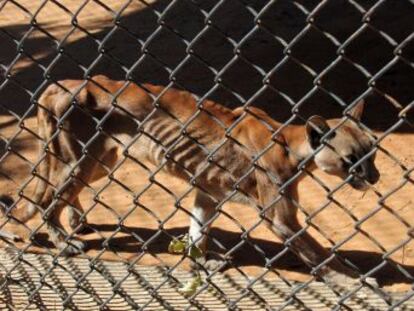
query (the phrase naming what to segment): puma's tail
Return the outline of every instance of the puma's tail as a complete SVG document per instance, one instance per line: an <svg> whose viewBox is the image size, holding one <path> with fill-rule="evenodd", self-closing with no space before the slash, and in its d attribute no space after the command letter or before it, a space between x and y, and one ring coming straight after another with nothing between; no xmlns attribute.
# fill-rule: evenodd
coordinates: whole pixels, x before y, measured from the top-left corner
<svg viewBox="0 0 414 311"><path fill-rule="evenodd" d="M39 106L37 115L38 123L38 133L41 140L39 148L39 153L37 161L40 161L36 169L36 175L37 183L33 195L28 198L30 202L26 206L18 207L13 205L14 203L12 199L6 195L0 196L0 213L9 218L15 222L24 223L34 217L39 210L39 204L41 206L47 194L47 192L51 190L48 184L50 168L50 155L44 151L43 142L49 142L53 134L54 128L54 120L44 108L50 107L50 103L47 103L50 99L49 95L51 86L42 95L39 100Z"/></svg>

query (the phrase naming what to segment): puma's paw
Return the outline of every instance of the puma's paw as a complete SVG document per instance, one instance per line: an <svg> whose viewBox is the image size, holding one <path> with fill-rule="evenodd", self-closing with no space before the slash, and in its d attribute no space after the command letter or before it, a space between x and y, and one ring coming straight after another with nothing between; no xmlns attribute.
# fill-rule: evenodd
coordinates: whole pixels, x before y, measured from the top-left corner
<svg viewBox="0 0 414 311"><path fill-rule="evenodd" d="M323 279L333 286L338 286L348 290L358 286L362 283L358 278L353 278L349 276L336 271L330 271L323 276ZM379 287L379 286L375 278L369 277L365 279L365 283L366 283L374 287Z"/></svg>
<svg viewBox="0 0 414 311"><path fill-rule="evenodd" d="M357 278L353 278L349 276L339 272L335 271L330 271L327 273L322 277L325 282L333 286L339 286L348 289L360 284L359 280Z"/></svg>
<svg viewBox="0 0 414 311"><path fill-rule="evenodd" d="M62 251L61 255L66 256L73 256L82 253L86 246L84 242L80 240L76 239L72 239L67 242L60 242L57 244L57 248Z"/></svg>
<svg viewBox="0 0 414 311"><path fill-rule="evenodd" d="M213 271L224 268L226 264L227 264L225 260L215 259L208 259L210 260L206 260L203 266L204 266L205 269L209 271Z"/></svg>
<svg viewBox="0 0 414 311"><path fill-rule="evenodd" d="M207 258L205 257L201 257L196 260L197 263L193 263L192 265L194 268L201 265L203 268L209 271L214 271L219 269L223 269L227 264L227 261L219 255L217 254L212 254L208 253Z"/></svg>

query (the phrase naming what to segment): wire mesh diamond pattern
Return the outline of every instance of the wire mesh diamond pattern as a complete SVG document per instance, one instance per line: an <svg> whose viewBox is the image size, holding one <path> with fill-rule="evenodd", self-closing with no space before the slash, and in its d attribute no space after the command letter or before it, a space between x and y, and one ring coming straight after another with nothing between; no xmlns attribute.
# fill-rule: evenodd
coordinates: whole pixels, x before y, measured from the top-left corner
<svg viewBox="0 0 414 311"><path fill-rule="evenodd" d="M0 303L4 309L161 310L253 310L414 310L412 283L414 270L412 207L414 156L411 149L414 99L411 86L414 76L414 4L407 0L276 1L212 0L205 1L81 0L1 0L0 5L0 147L1 204L5 213L0 223L1 284ZM357 192L354 180L365 171L374 155L381 178L370 183L366 192ZM328 149L331 159L339 159L347 171L339 178L313 169L314 163L321 168ZM354 277L351 285L348 277L333 282L328 276L334 265L344 266ZM275 171L265 162L277 150L284 150L287 161ZM149 101L145 115L132 109L124 94L133 102L140 96ZM349 150L333 142L345 131L355 142ZM268 135L269 139L246 160L237 157L245 147L250 150ZM305 123L310 149L294 147ZM337 120L321 131L312 114ZM252 141L243 139L241 131L253 132L251 124L262 130ZM153 159L142 158L135 148L144 141ZM25 209L40 215L29 221L17 216L16 211ZM204 220L197 204L210 205L212 213ZM365 147L355 160L342 155ZM272 197L260 199L267 188L276 189ZM105 157L100 151L104 145L110 156L115 149L119 156ZM362 120L356 115L361 101L365 101ZM286 206L298 211L299 221L286 210ZM40 187L46 188L40 197L32 192ZM299 198L291 192L293 185L298 185ZM192 102L192 110L183 110L185 102ZM128 139L118 133L132 129ZM213 188L201 181L211 178ZM201 158L194 165L189 155ZM101 178L84 174L97 171ZM65 157L64 146L73 146ZM263 179L272 182L263 188ZM228 163L238 163L239 171Z"/></svg>

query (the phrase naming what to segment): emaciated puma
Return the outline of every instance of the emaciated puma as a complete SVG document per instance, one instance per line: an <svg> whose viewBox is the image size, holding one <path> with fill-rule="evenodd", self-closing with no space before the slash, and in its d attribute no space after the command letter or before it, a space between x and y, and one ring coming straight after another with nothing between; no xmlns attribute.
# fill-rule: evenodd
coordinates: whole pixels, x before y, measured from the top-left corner
<svg viewBox="0 0 414 311"><path fill-rule="evenodd" d="M379 178L379 173L374 164L375 153L369 153L374 147L374 141L360 129L355 121L360 119L363 109L363 102L356 105L348 114L355 120L347 120L328 135L324 135L339 124L340 119L326 120L319 116L310 117L305 125L282 125L257 108L251 107L231 110L207 99L199 105L190 92L146 84L140 85L111 80L103 76L94 76L90 81L66 80L49 86L43 93L38 102L38 133L46 144L41 147L39 157L42 161L37 168L38 183L30 204L26 207L15 208L8 214L22 222L28 221L40 208L46 211L47 224L51 240L64 254L71 255L81 252L85 247L84 242L75 238L67 239L67 234L59 218L65 206L70 206L71 227L75 229L80 228L79 219L82 209L78 196L84 186L108 175L121 158L126 156L159 167L165 172L192 184L197 190L189 234L190 240L206 252L206 240L212 217L218 212L216 206L225 199L247 202L258 207L262 218L279 238L285 241L291 239L288 246L310 266L316 266L328 257L327 251L303 229L297 219L298 185L302 177L293 178L299 171L298 166L304 159L310 158L305 168L310 170L315 167L348 181L351 186L357 189L367 188L366 183L375 184ZM335 278L341 282L356 276L355 272L335 258L319 271L319 277Z"/></svg>

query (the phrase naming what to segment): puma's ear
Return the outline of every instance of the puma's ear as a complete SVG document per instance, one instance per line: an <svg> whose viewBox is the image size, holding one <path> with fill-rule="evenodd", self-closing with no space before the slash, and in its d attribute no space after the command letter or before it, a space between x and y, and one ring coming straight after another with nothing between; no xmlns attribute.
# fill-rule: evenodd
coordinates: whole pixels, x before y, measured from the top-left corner
<svg viewBox="0 0 414 311"><path fill-rule="evenodd" d="M309 118L306 123L306 132L308 141L312 149L316 149L320 145L322 136L327 133L330 129L330 128L326 121L323 117L315 115Z"/></svg>
<svg viewBox="0 0 414 311"><path fill-rule="evenodd" d="M357 120L361 120L361 119L363 112L365 103L364 99L362 99L349 111L349 115L356 119Z"/></svg>

